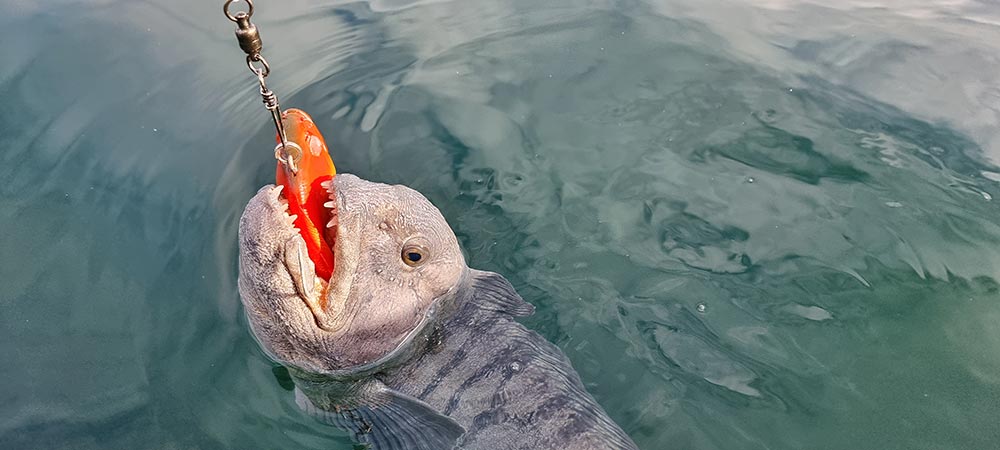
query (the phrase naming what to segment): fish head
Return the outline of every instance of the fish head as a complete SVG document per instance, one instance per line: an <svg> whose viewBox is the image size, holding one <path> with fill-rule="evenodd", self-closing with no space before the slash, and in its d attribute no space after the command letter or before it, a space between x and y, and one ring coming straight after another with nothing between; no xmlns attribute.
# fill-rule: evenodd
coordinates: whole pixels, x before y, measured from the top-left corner
<svg viewBox="0 0 1000 450"><path fill-rule="evenodd" d="M428 323L428 317L442 300L454 298L469 271L454 233L438 209L420 193L407 187L370 182L349 174L339 174L322 183L326 216L331 218L320 234L334 261L328 278L318 271L306 234L297 226L299 218L291 213L286 184L264 186L248 203L239 223L239 289L250 327L262 348L278 362L312 373L338 372L376 363L394 354Z"/></svg>

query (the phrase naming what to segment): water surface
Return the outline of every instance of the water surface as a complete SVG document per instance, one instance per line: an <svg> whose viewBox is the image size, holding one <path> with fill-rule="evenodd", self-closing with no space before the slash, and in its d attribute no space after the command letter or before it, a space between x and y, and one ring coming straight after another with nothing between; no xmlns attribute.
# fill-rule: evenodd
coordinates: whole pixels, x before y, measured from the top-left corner
<svg viewBox="0 0 1000 450"><path fill-rule="evenodd" d="M1000 212L994 199L1000 192L1000 13L986 1L847 1L831 7L808 1L405 1L401 0L257 2L257 18L274 72L269 81L284 103L310 111L332 145L339 170L377 181L408 184L431 198L452 224L473 267L503 272L539 311L524 322L566 351L588 388L643 449L995 449L1000 411ZM241 208L259 186L272 180L271 130L218 2L0 1L0 336L0 447L24 449L351 449L349 438L302 415L294 405L287 377L258 350L246 327L236 290L235 231Z"/></svg>

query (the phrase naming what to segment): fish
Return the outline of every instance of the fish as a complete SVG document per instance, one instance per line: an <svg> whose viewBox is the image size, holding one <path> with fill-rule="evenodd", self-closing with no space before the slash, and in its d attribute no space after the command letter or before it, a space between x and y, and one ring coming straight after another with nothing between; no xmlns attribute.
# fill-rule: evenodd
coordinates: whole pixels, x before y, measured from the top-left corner
<svg viewBox="0 0 1000 450"><path fill-rule="evenodd" d="M346 431L358 443L377 450L514 449L637 449L635 443L587 391L566 355L558 347L517 321L535 311L501 274L469 268L454 232L438 209L427 198L409 187L368 181L350 174L337 174L322 137L309 115L297 109L282 114L288 140L304 150L296 172L278 163L276 184L263 186L247 203L239 223L239 292L252 336L271 359L286 367L295 385L295 402L308 416Z"/></svg>

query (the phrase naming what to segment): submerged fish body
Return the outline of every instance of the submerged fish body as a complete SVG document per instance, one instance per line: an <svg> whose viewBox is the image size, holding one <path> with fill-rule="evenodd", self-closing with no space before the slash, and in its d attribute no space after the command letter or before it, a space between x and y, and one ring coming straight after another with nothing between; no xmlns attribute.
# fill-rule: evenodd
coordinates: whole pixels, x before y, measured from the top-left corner
<svg viewBox="0 0 1000 450"><path fill-rule="evenodd" d="M532 314L533 310L501 275L468 268L454 234L438 210L414 189L369 182L351 175L338 175L323 183L328 202L323 203L335 217L324 231L335 268L328 278L319 275L306 238L316 230L303 232L291 216L285 185L263 187L249 202L239 223L240 291L252 333L269 356L289 368L295 382L297 404L317 419L352 432L356 440L378 450L425 449L633 449L636 445L606 414L584 387L564 354L555 346L514 319Z"/></svg>

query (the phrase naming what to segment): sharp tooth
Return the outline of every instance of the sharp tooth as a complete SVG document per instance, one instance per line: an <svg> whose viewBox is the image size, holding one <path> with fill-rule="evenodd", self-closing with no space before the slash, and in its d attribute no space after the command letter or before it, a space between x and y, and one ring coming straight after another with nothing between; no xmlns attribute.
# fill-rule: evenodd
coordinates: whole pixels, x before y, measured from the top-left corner
<svg viewBox="0 0 1000 450"><path fill-rule="evenodd" d="M332 218L326 225L327 228L330 228L337 225L338 222L337 218Z"/></svg>
<svg viewBox="0 0 1000 450"><path fill-rule="evenodd" d="M329 208L336 208L337 206L336 202L334 201L328 201L323 204L324 207Z"/></svg>
<svg viewBox="0 0 1000 450"><path fill-rule="evenodd" d="M271 196L273 201L279 201L281 198L281 193L283 186L279 185L274 189L269 192Z"/></svg>
<svg viewBox="0 0 1000 450"><path fill-rule="evenodd" d="M329 190L329 188L332 182L331 180L326 180L328 181L321 182L321 187L326 190Z"/></svg>
<svg viewBox="0 0 1000 450"><path fill-rule="evenodd" d="M288 208L288 201L280 194L283 190L284 186L278 185L277 187L269 192L272 197L272 204L279 205L277 206L282 212L287 212Z"/></svg>

